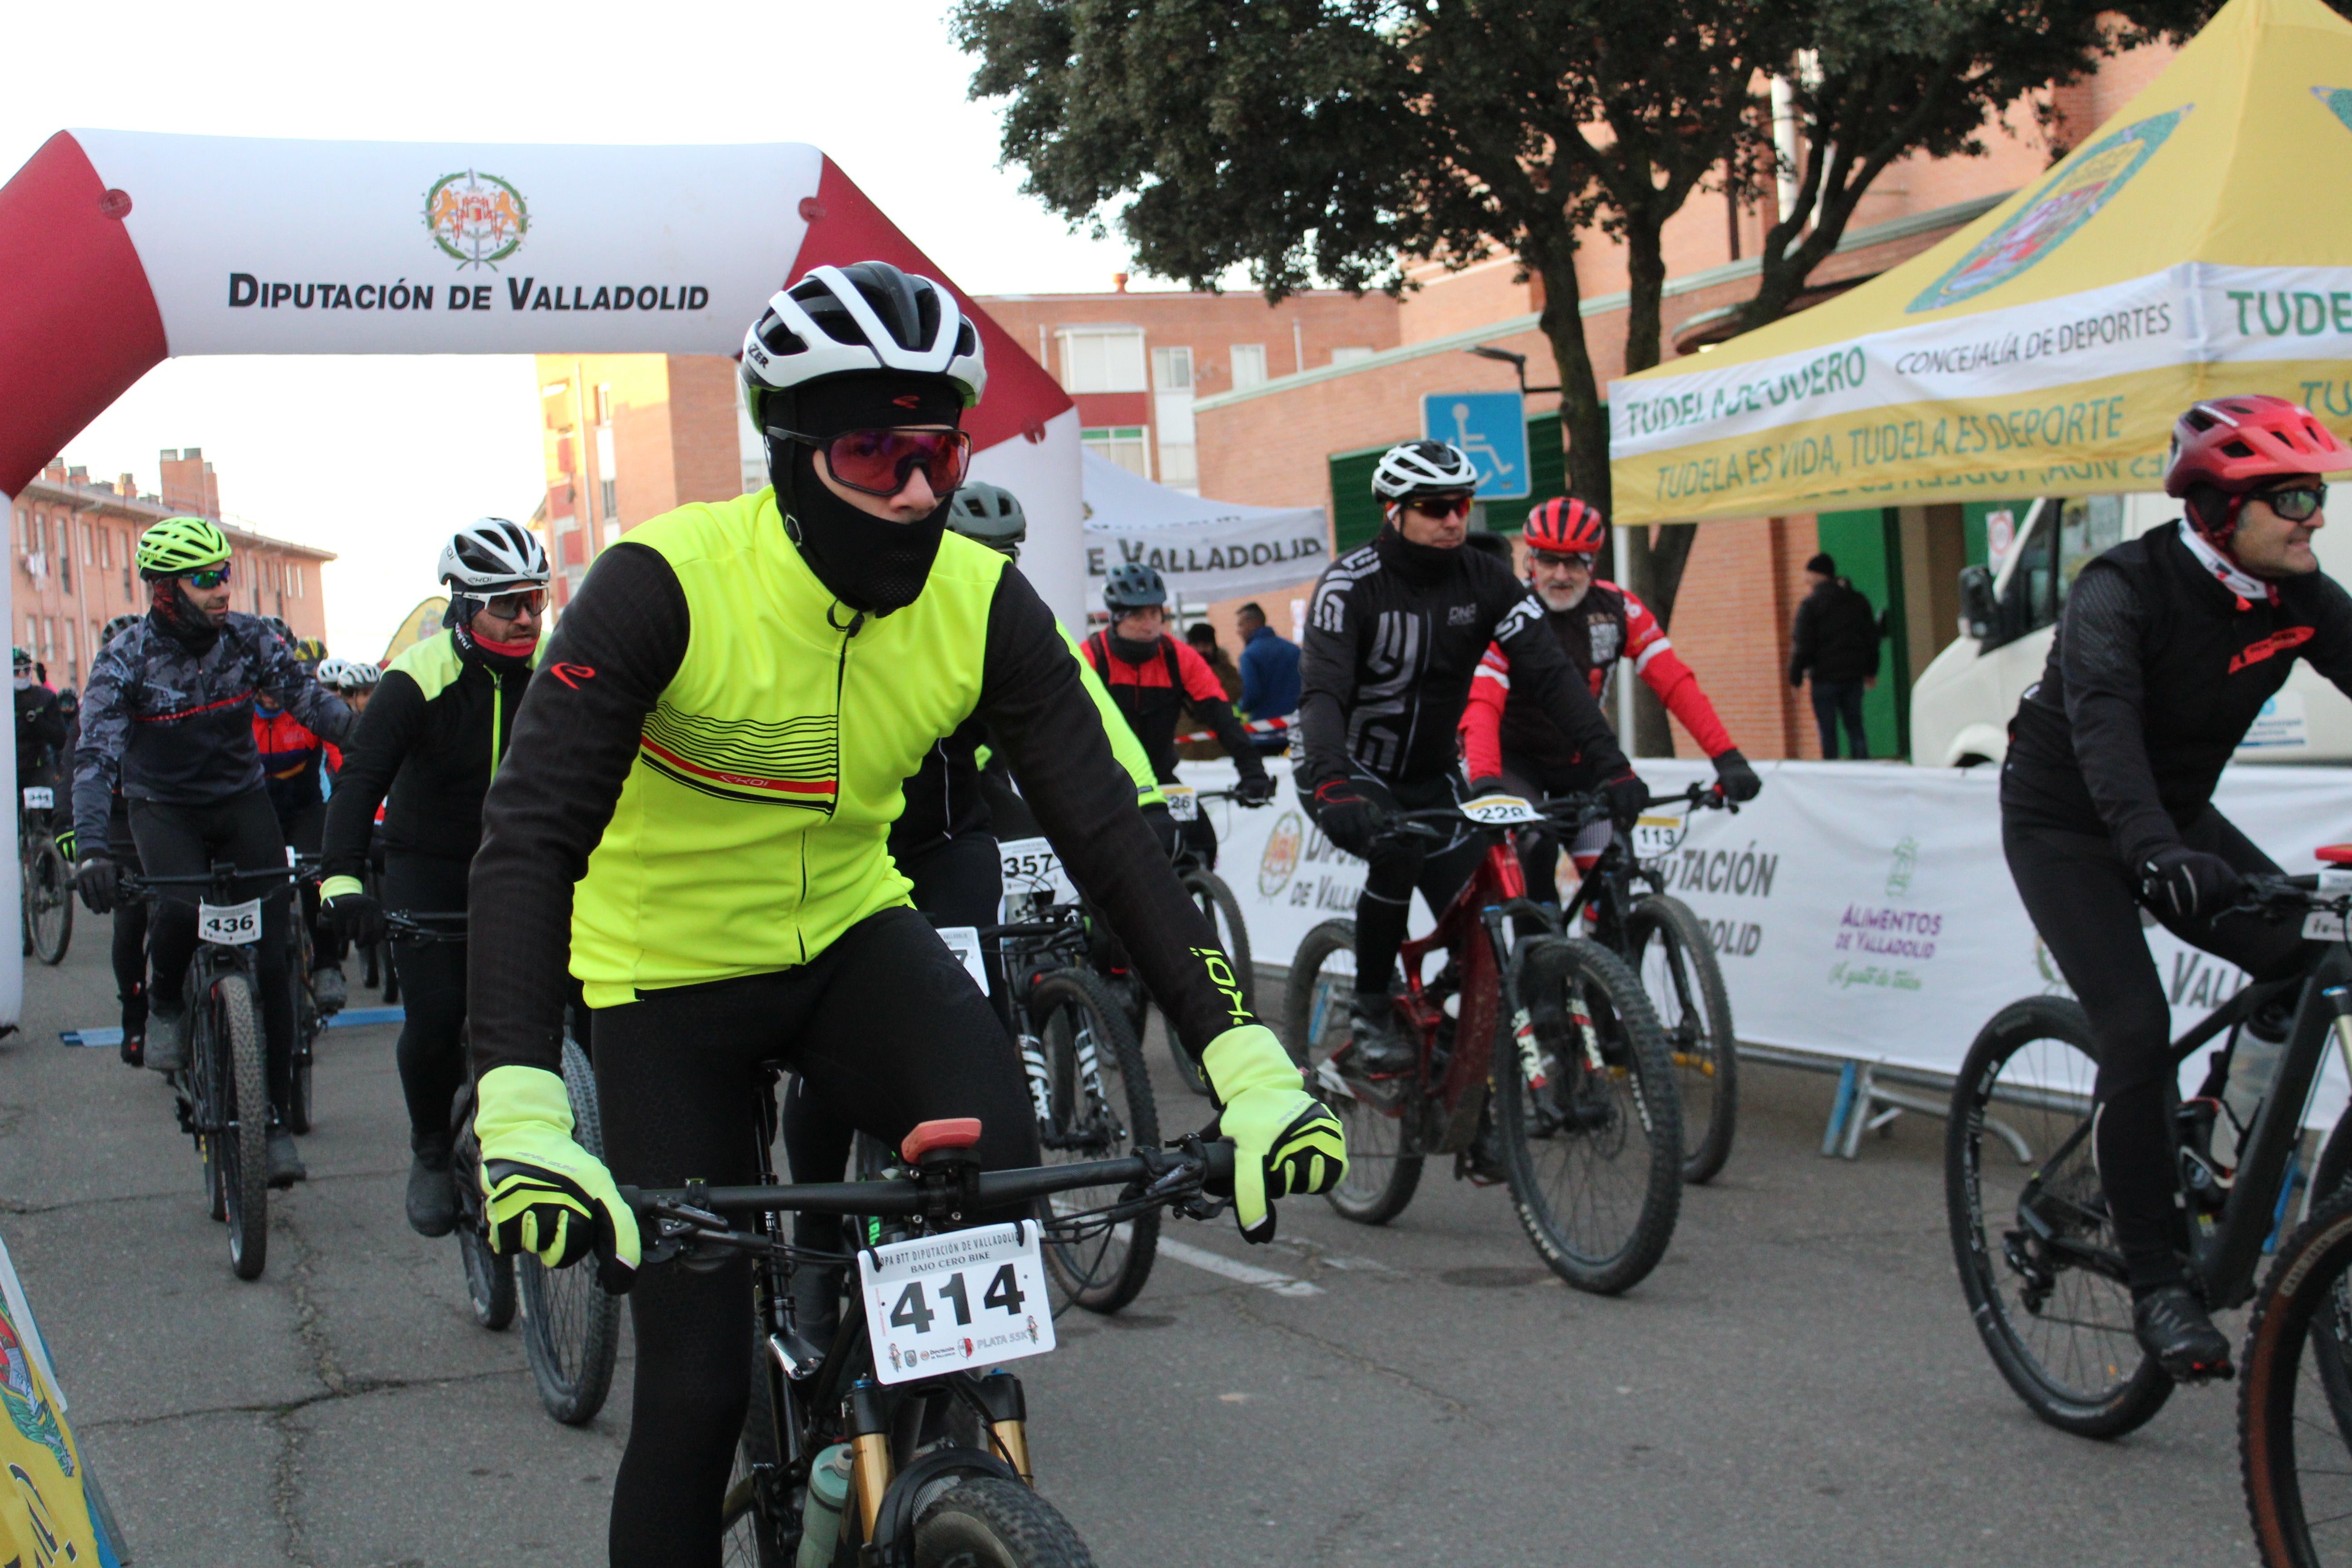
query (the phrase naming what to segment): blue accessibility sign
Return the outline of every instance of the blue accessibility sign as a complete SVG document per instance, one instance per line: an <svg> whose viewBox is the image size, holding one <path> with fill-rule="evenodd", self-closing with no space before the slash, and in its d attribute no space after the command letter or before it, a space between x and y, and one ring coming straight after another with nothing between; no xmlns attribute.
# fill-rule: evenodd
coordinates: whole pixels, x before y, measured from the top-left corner
<svg viewBox="0 0 2352 1568"><path fill-rule="evenodd" d="M1423 438L1448 442L1466 453L1480 477L1475 496L1481 501L1525 499L1532 493L1523 399L1518 392L1467 392L1424 395L1423 400Z"/></svg>

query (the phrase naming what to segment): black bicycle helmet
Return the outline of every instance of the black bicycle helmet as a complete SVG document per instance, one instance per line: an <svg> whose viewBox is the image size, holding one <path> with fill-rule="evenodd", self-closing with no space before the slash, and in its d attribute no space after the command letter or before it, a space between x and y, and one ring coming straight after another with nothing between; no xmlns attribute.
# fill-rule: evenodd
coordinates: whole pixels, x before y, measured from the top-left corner
<svg viewBox="0 0 2352 1568"><path fill-rule="evenodd" d="M1155 568L1144 563L1130 563L1112 568L1108 575L1104 591L1104 605L1115 616L1123 612L1150 607L1164 607L1168 597L1163 579Z"/></svg>

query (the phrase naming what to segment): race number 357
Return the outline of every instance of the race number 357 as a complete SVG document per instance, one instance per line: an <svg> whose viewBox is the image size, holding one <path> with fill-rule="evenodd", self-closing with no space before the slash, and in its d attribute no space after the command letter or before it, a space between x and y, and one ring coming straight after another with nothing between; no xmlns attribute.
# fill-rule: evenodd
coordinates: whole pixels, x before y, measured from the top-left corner
<svg viewBox="0 0 2352 1568"><path fill-rule="evenodd" d="M897 1243L859 1253L860 1269L877 1374L886 1384L1043 1353L1055 1349L1051 1306L1047 1297L1035 1224L983 1227Z"/></svg>

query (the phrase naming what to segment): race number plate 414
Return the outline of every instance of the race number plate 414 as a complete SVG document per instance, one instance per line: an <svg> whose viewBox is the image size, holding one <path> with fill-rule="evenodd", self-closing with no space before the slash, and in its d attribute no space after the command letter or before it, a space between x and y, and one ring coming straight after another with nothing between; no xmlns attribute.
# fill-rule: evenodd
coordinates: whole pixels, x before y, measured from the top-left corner
<svg viewBox="0 0 2352 1568"><path fill-rule="evenodd" d="M886 1384L1046 1353L1057 1345L1041 1258L1039 1226L1030 1221L961 1230L865 1249L857 1255L876 1374Z"/></svg>
<svg viewBox="0 0 2352 1568"><path fill-rule="evenodd" d="M230 945L246 945L257 942L261 935L261 900L257 898L239 904L224 906L203 901L199 905L198 936L201 942Z"/></svg>

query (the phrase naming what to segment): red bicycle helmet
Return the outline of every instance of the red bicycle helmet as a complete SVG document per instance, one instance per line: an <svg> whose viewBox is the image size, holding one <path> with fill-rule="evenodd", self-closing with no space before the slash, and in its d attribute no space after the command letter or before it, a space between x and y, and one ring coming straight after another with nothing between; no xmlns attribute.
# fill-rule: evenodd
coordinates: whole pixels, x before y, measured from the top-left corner
<svg viewBox="0 0 2352 1568"><path fill-rule="evenodd" d="M1526 521L1524 536L1528 548L1557 553L1598 554L1607 540L1607 522L1599 509L1572 498L1550 500L1531 510Z"/></svg>
<svg viewBox="0 0 2352 1568"><path fill-rule="evenodd" d="M2173 433L2165 481L2168 495L2184 498L2193 485L2207 484L2232 496L2242 496L2273 479L2352 469L2352 449L2300 405L2270 395L2241 395L2200 402L2179 418Z"/></svg>

